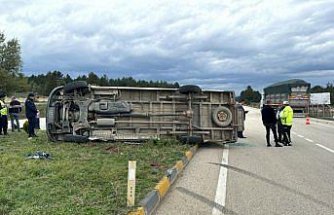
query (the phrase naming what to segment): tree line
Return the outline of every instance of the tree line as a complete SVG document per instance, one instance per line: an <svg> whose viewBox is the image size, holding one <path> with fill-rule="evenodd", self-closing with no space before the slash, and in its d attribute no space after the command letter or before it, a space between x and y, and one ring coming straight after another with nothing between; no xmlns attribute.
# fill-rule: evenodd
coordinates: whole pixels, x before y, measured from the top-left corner
<svg viewBox="0 0 334 215"><path fill-rule="evenodd" d="M250 86L247 86L247 88L245 90L241 91L239 98L238 96L237 99L238 101L243 103L244 104L249 105L253 103L260 103L261 99L261 93L259 91L253 90L254 89Z"/></svg>
<svg viewBox="0 0 334 215"><path fill-rule="evenodd" d="M159 87L176 88L180 86L177 82L173 83L169 83L165 81L155 81L137 80L132 77L114 78L110 78L106 75L99 76L93 72L91 72L87 75L79 75L78 77L74 78L67 74L65 75L59 71L53 71L46 74L32 75L27 78L30 89L33 92L37 92L41 95L49 95L52 89L58 86L63 85L75 81L86 81L88 84L106 86L122 86L145 87Z"/></svg>

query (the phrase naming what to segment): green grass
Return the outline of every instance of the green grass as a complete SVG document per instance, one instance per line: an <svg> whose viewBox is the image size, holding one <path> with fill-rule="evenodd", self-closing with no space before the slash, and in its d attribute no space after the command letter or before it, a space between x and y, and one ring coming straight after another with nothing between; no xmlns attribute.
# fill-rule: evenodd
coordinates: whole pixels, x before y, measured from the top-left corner
<svg viewBox="0 0 334 215"><path fill-rule="evenodd" d="M6 137L0 136L0 215L5 214L72 214L126 214L130 208L126 208L127 170L128 160L137 160L137 176L136 199L137 203L151 190L164 174L166 169L174 165L175 161L181 158L189 146L180 144L173 140L151 142L140 145L127 145L119 143L91 143L87 144L53 143L48 141L44 132L39 132L39 137L32 140L27 140L27 135L23 133L11 133ZM28 159L26 155L37 151L44 151L51 154L52 160L36 160Z"/></svg>

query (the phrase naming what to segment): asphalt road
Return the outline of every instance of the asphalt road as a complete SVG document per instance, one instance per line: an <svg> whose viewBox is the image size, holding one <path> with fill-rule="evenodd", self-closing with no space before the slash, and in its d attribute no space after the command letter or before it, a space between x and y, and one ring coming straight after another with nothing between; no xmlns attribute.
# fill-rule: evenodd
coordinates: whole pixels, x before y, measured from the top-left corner
<svg viewBox="0 0 334 215"><path fill-rule="evenodd" d="M334 215L334 123L325 123L320 120L312 121L310 125L305 125L305 119L295 119L292 131L293 146L280 148L266 147L265 136L265 130L262 124L259 110L250 109L246 121L245 139L241 139L238 143L231 144L226 148L211 146L200 149L182 175L165 198L157 211L158 215L191 214L263 214L267 215L274 214L297 214L308 215L323 214ZM228 154L228 161L222 163L223 155ZM227 179L224 175L222 170L227 170Z"/></svg>

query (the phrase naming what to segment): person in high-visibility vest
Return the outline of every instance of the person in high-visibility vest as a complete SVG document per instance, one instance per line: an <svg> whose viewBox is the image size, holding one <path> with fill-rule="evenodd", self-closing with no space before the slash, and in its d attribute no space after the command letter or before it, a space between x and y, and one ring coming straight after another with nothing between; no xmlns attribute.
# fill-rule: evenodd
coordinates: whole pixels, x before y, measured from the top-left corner
<svg viewBox="0 0 334 215"><path fill-rule="evenodd" d="M0 116L1 114L0 121L0 135L8 135L8 131L7 133L8 127L8 108L6 104L5 105L5 100L6 94L2 92L0 92Z"/></svg>
<svg viewBox="0 0 334 215"><path fill-rule="evenodd" d="M284 128L284 137L283 144L286 146L291 146L291 134L290 134L292 126L293 120L293 110L290 106L288 101L284 101L283 103L284 107L282 111L280 112L280 116L281 122Z"/></svg>

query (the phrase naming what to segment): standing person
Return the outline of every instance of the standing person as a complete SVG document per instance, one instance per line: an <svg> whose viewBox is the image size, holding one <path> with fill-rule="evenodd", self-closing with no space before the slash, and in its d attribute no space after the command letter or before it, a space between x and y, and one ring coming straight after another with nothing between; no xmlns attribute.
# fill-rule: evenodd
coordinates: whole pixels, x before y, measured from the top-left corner
<svg viewBox="0 0 334 215"><path fill-rule="evenodd" d="M37 110L36 118L35 129L40 129L40 112L41 111Z"/></svg>
<svg viewBox="0 0 334 215"><path fill-rule="evenodd" d="M8 127L8 108L6 104L5 105L5 100L6 94L2 92L0 92L0 124L0 135L8 135L8 131L7 133Z"/></svg>
<svg viewBox="0 0 334 215"><path fill-rule="evenodd" d="M291 134L290 134L292 126L293 120L293 110L290 106L288 101L284 101L283 103L284 107L280 114L281 122L284 128L284 137L283 144L287 146L291 146Z"/></svg>
<svg viewBox="0 0 334 215"><path fill-rule="evenodd" d="M263 124L266 128L266 135L267 147L271 147L270 140L270 130L272 130L275 142L275 147L282 147L278 142L276 130L276 121L277 123L276 115L274 110L271 106L271 101L267 101L266 106L265 104L261 111Z"/></svg>
<svg viewBox="0 0 334 215"><path fill-rule="evenodd" d="M15 96L13 96L10 103L9 109L10 121L11 119L12 132L16 131L15 130L16 127L19 133L20 131L19 114L22 110L22 108L21 103L17 100Z"/></svg>
<svg viewBox="0 0 334 215"><path fill-rule="evenodd" d="M26 116L28 120L28 130L29 138L27 139L31 139L33 137L37 137L35 133L35 126L37 113L37 109L35 104L34 101L35 97L33 93L29 93L27 98L25 102L25 106Z"/></svg>
<svg viewBox="0 0 334 215"><path fill-rule="evenodd" d="M284 133L284 126L283 126L280 118L280 114L281 112L284 108L284 106L282 106L278 108L277 111L276 116L277 120L277 124L278 138L278 142L283 143Z"/></svg>
<svg viewBox="0 0 334 215"><path fill-rule="evenodd" d="M248 111L245 111L244 106L243 108L242 104L238 103L237 105L238 121L238 129L237 134L238 138L247 138L243 135L243 131L245 130L245 125L246 113L248 113Z"/></svg>

